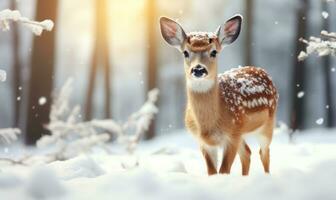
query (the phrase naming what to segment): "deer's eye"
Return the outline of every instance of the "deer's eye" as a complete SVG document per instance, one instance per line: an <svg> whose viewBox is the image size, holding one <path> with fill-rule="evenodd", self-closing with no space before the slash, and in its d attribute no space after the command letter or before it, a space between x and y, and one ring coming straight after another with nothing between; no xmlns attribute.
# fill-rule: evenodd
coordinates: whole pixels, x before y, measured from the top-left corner
<svg viewBox="0 0 336 200"><path fill-rule="evenodd" d="M183 52L185 58L189 58L189 53L186 51Z"/></svg>
<svg viewBox="0 0 336 200"><path fill-rule="evenodd" d="M217 52L218 51L215 50L211 51L210 56L210 57L215 58L217 54Z"/></svg>

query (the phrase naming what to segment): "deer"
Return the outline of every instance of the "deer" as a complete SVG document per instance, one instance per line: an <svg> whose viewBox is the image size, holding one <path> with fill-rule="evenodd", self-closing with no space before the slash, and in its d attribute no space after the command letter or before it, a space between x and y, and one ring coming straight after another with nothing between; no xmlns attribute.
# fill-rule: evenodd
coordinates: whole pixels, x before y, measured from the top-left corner
<svg viewBox="0 0 336 200"><path fill-rule="evenodd" d="M233 68L221 74L218 74L218 57L223 48L234 42L238 37L240 33L243 19L242 15L237 14L232 17L223 24L219 26L215 32L192 32L186 33L179 23L167 17L160 17L160 23L161 35L168 44L178 49L182 54L184 58L184 66L186 85L187 100L185 112L185 125L189 132L196 138L205 161L208 175L223 174L230 174L232 165L237 154L239 155L242 168L242 176L249 175L251 151L246 141L246 136L250 133L254 133L257 139L260 148L259 152L264 171L267 175L270 171L270 146L272 139L278 100L278 92L270 77L264 69L258 67L250 66ZM219 162L218 157L220 150L224 153L219 167Z"/></svg>

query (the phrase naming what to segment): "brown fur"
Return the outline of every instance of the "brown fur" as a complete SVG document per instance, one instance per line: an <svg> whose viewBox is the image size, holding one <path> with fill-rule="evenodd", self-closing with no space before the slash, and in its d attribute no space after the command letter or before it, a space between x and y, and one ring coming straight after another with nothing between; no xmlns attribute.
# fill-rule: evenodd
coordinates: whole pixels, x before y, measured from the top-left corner
<svg viewBox="0 0 336 200"><path fill-rule="evenodd" d="M210 50L213 44L217 45L217 48L221 47L220 46L217 38L213 36L205 35L189 34L186 41L187 41L187 44L191 50L192 51L197 52L206 51Z"/></svg>
<svg viewBox="0 0 336 200"><path fill-rule="evenodd" d="M246 133L251 132L264 125L265 125L261 134L270 141L265 148L260 150L260 155L266 173L269 172L269 145L272 138L274 118L274 112L270 112L266 108L255 111L251 110L243 116L242 121L238 124L232 122L233 115L227 108L224 103L220 98L218 94L218 87L216 87L205 94L199 94L188 91L188 102L186 112L185 121L186 125L197 138L204 144L211 146L221 146L221 141L218 140L218 136L213 135L214 132L223 134L228 138L230 142L227 147L219 173L230 173L230 169L241 142L241 136ZM239 154L241 159L242 167L242 174L247 175L249 170L250 160L250 151L248 145L244 142L245 151ZM209 163L208 157L206 158L207 162L208 171L212 171L212 167Z"/></svg>
<svg viewBox="0 0 336 200"><path fill-rule="evenodd" d="M215 81L214 86L208 91L204 93L195 92L187 87L187 95L188 99L185 117L185 125L200 142L202 152L205 158L209 176L217 172L216 165L211 160L205 146L215 147L216 146L226 146L223 160L219 169L219 173L230 173L231 167L237 153L239 154L242 165L242 175L249 175L250 159L251 152L248 146L242 138L242 135L260 128L262 129L260 134L264 141L261 147L260 156L266 173L269 173L269 161L270 163L269 147L272 137L278 94L271 80L265 71L259 68L249 67L238 69L237 77L249 75L246 78L257 82L252 84L259 84L263 83L266 87L265 92L248 95L241 95L242 101L236 105L230 102L234 97L229 96L229 92L234 93L237 98L237 92L240 86L232 87L226 82L217 78L217 62L210 61L209 58L202 60L196 60L203 63L207 68L209 73L207 78ZM194 39L190 37L182 47L196 53L203 53L215 49L220 50L218 42L216 39L209 41L209 38ZM250 107L242 105L244 101L248 101L264 97L269 105L263 102L257 102L257 105ZM186 79L191 79L190 68L194 66L196 61L190 61L189 63L185 63ZM239 105L242 109L232 111L233 107L239 108Z"/></svg>
<svg viewBox="0 0 336 200"><path fill-rule="evenodd" d="M230 173L231 167L237 153L239 154L240 159L242 166L242 175L249 175L250 159L251 152L248 146L242 138L243 135L254 130L260 130L259 136L260 144L260 156L265 172L268 173L270 161L269 147L271 142L278 97L277 91L270 78L264 70L254 67L249 67L237 68L218 76L217 71L218 53L221 51L223 46L230 44L236 40L239 35L242 21L241 15L235 15L217 29L216 34L205 32L195 32L186 34L181 26L173 20L163 17L160 20L161 33L166 42L183 52L184 58L184 66L187 84L187 95L188 99L185 116L185 125L200 143L201 151L205 159L209 176L218 173L217 166L217 147L224 147L223 158L219 169L219 173Z"/></svg>
<svg viewBox="0 0 336 200"><path fill-rule="evenodd" d="M206 151L203 149L201 149L203 155L205 159L207 167L208 175L212 175L217 174L217 170L215 165L212 162L210 156L207 151Z"/></svg>

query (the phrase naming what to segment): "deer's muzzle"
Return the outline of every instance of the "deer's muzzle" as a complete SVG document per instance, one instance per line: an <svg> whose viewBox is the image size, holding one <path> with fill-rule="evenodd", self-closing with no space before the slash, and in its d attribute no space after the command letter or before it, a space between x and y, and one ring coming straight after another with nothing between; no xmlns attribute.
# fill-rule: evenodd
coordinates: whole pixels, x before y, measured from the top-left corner
<svg viewBox="0 0 336 200"><path fill-rule="evenodd" d="M191 73L193 77L198 78L202 78L208 75L208 71L207 70L204 66L200 65L197 65L191 69Z"/></svg>

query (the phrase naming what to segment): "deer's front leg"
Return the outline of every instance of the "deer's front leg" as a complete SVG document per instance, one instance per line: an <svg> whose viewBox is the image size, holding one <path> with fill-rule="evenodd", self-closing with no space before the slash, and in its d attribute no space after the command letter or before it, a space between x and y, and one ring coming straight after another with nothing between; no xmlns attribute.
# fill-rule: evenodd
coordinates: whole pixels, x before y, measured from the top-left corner
<svg viewBox="0 0 336 200"><path fill-rule="evenodd" d="M223 154L223 158L222 163L220 168L219 173L222 173L229 174L234 160L237 153L240 142L240 139L238 138L233 138L227 145Z"/></svg>
<svg viewBox="0 0 336 200"><path fill-rule="evenodd" d="M205 159L206 164L207 168L207 171L209 176L212 175L217 174L217 151L218 151L216 147L215 146L211 146L203 145L201 147L201 151Z"/></svg>

